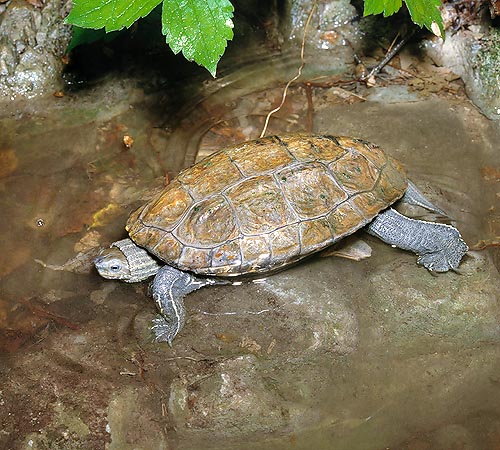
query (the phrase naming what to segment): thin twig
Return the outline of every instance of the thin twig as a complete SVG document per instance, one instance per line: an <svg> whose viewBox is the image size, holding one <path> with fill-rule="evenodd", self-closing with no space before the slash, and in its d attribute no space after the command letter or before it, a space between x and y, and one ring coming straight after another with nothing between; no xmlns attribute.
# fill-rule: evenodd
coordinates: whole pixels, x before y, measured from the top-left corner
<svg viewBox="0 0 500 450"><path fill-rule="evenodd" d="M398 52L404 44L405 44L412 38L416 31L416 26L403 38L394 46L391 45L392 48L387 52L385 57L365 76L361 77L360 81L365 81L378 74L382 69Z"/></svg>
<svg viewBox="0 0 500 450"><path fill-rule="evenodd" d="M315 0L308 17L305 25L304 30L301 47L301 64L298 69L296 76L289 80L285 86L283 93L281 102L279 106L272 110L267 114L264 126L260 136L261 139L266 133L268 125L271 115L280 110L284 103L286 99L288 87L301 76L303 67L305 66L304 52L305 46L305 40L309 24L311 20L313 13L317 6L318 0Z"/></svg>
<svg viewBox="0 0 500 450"><path fill-rule="evenodd" d="M389 53L393 48L396 42L400 35L400 34L399 30L397 34L394 38L389 47L390 48L388 48L386 53Z"/></svg>

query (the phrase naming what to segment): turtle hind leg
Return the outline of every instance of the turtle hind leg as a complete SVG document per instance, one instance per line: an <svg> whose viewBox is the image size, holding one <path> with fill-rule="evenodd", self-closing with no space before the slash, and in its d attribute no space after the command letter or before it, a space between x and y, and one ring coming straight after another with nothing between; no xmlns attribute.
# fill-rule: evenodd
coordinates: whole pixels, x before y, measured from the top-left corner
<svg viewBox="0 0 500 450"><path fill-rule="evenodd" d="M457 269L468 248L457 229L449 225L423 221L409 218L390 208L379 214L367 227L367 231L387 243L402 249L412 251L418 255L417 262L431 271L438 272L444 272Z"/></svg>

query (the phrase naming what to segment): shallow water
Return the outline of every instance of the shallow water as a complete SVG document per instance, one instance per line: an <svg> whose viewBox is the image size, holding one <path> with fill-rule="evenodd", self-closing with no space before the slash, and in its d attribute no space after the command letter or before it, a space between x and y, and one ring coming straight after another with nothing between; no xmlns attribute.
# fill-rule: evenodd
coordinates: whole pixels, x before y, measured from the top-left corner
<svg viewBox="0 0 500 450"><path fill-rule="evenodd" d="M123 226L128 212L195 158L232 143L259 136L266 113L280 101L282 89L254 65L248 72L243 68L207 86L172 117L164 118L158 97L132 83L111 81L93 90L5 109L0 119L1 246L0 264L1 448L233 448L403 449L494 448L500 438L500 401L499 378L500 334L498 257L492 251L472 252L462 266L463 275L451 273L434 277L416 266L414 256L362 236L373 248L373 257L360 262L316 257L258 283L208 289L191 294L186 301L190 319L172 348L151 342L148 328L155 304L146 296L146 284L128 285L100 279L89 262L98 249L123 236ZM420 95L396 84L360 92L368 101L345 101L333 87L312 88L308 102L308 87L293 86L283 109L271 120L269 133L307 130L360 137L377 143L405 164L412 180L438 205L447 211L470 245L500 236L498 125L485 119L463 96ZM134 137L132 148L123 146L123 135ZM75 264L60 266L80 254ZM45 267L34 260L58 267Z"/></svg>

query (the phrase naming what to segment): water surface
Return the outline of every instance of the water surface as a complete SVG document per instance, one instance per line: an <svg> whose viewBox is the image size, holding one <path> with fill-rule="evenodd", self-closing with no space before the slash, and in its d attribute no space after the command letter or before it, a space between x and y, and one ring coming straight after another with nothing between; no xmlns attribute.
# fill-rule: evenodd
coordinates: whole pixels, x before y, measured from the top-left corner
<svg viewBox="0 0 500 450"><path fill-rule="evenodd" d="M110 81L92 90L4 109L0 121L1 251L0 264L1 432L2 448L133 448L232 449L267 448L382 449L493 448L500 438L499 341L499 260L493 249L473 252L463 263L462 274L449 273L435 277L415 265L415 256L392 248L360 233L373 249L373 257L359 262L336 258L313 258L261 282L202 290L187 298L189 321L172 348L151 342L149 323L155 312L146 284L128 285L101 279L89 264L98 249L124 236L123 226L129 212L194 160L218 148L260 135L266 113L280 102L282 91L279 81L292 65L288 57L280 62L238 68L195 94L171 117L157 95L134 83ZM284 107L270 122L269 133L304 131L349 135L375 142L404 163L412 180L439 206L445 209L470 246L499 237L499 127L486 119L461 95L418 93L399 83L355 92L367 101L327 84L315 88L302 83L292 87ZM134 138L130 149L123 144L125 134Z"/></svg>

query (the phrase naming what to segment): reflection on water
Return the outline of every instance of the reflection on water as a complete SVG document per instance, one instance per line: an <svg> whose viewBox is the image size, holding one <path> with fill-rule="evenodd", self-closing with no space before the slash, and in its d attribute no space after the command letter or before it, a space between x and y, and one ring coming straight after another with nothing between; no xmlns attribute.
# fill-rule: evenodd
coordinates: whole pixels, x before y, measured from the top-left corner
<svg viewBox="0 0 500 450"><path fill-rule="evenodd" d="M100 279L89 264L97 249L123 236L123 225L129 211L163 185L187 163L224 145L259 136L266 113L280 102L281 91L270 75L287 72L292 65L286 57L284 61L237 71L208 86L205 95L197 96L173 117L166 132L154 98L136 88L109 86L91 94L41 101L32 112L4 111L0 123L1 251L0 256L1 418L3 447L64 448L68 440L77 448L102 448L106 441L118 448L171 448L409 448L492 448L500 437L498 274L487 251L473 253L463 265L463 275L447 274L436 278L416 267L414 256L383 245L368 237L374 256L361 262L315 257L291 269L256 282L202 290L186 299L190 319L173 348L151 343L148 327L155 307L146 294L146 285L126 285ZM376 142L406 164L411 179L438 205L448 211L469 244L499 236L498 185L499 156L496 147L500 131L462 99L431 97L410 103L381 103L368 101L344 100L333 87L315 87L300 84L293 86L284 107L271 121L270 133L306 130L313 99L314 131L357 136ZM135 139L131 149L122 144L125 133ZM43 268L35 259L54 266Z"/></svg>

